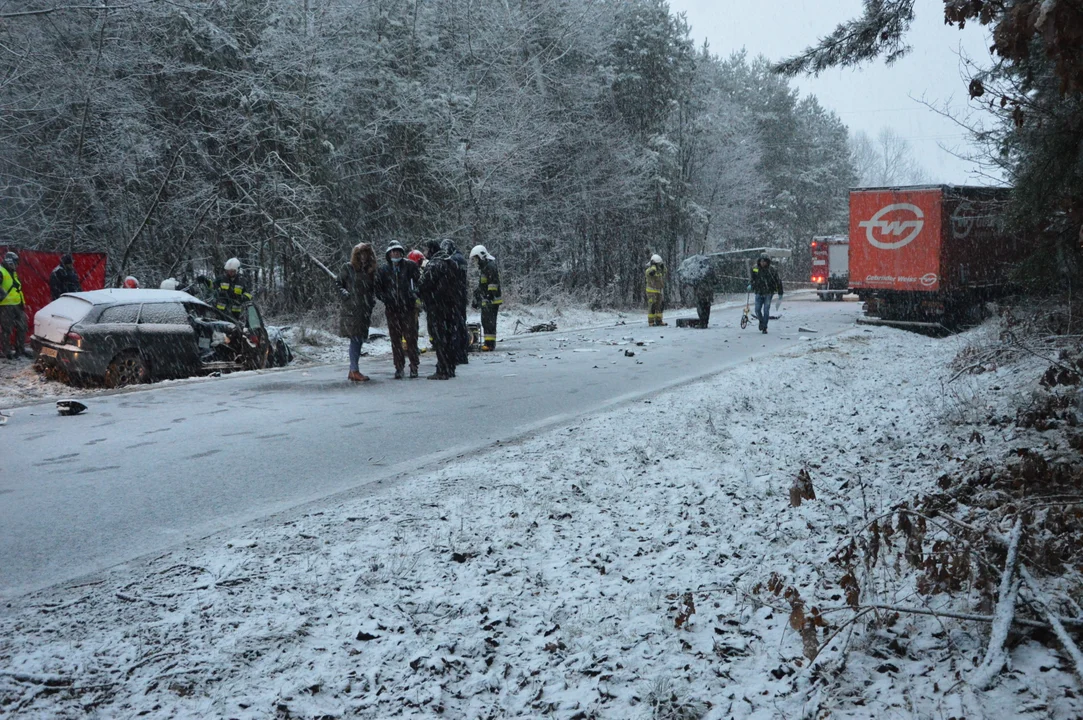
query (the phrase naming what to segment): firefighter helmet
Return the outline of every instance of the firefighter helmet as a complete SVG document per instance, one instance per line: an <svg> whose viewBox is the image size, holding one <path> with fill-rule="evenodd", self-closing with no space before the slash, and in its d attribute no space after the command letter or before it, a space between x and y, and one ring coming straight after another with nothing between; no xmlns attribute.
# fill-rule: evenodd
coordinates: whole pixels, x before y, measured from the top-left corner
<svg viewBox="0 0 1083 720"><path fill-rule="evenodd" d="M123 282L123 288L132 289L136 289L140 287L138 280L133 276L127 276Z"/></svg>
<svg viewBox="0 0 1083 720"><path fill-rule="evenodd" d="M224 269L227 271L239 271L241 264L239 259L235 257L229 259L225 262Z"/></svg>

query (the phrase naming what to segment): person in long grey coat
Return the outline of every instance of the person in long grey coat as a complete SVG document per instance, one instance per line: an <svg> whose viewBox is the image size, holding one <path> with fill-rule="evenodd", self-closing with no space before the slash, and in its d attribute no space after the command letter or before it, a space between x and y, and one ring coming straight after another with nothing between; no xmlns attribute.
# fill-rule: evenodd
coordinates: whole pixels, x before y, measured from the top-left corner
<svg viewBox="0 0 1083 720"><path fill-rule="evenodd" d="M338 282L342 303L340 310L339 327L340 336L349 338L349 361L350 365L348 380L356 382L364 382L370 379L359 372L359 361L362 344L367 340L372 313L375 303L375 277L377 266L376 255L369 243L360 243L352 248L350 261L344 265L339 274Z"/></svg>

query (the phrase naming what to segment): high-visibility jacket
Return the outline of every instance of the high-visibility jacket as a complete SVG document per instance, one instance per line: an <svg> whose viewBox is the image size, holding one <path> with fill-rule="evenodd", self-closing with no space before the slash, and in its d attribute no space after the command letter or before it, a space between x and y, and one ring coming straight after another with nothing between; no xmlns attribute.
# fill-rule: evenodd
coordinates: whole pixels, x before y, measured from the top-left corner
<svg viewBox="0 0 1083 720"><path fill-rule="evenodd" d="M646 291L649 296L656 293L661 294L664 289L666 274L666 270L664 265L651 263L647 268L645 272L646 278Z"/></svg>
<svg viewBox="0 0 1083 720"><path fill-rule="evenodd" d="M239 316L245 303L251 301L253 296L251 292L247 289L244 276L238 273L231 278L225 274L218 277L214 283L214 288L217 308L222 311L227 311Z"/></svg>
<svg viewBox="0 0 1083 720"><path fill-rule="evenodd" d="M476 298L482 307L502 305L498 266L496 260L490 258L482 260L479 266L479 285L476 294Z"/></svg>
<svg viewBox="0 0 1083 720"><path fill-rule="evenodd" d="M0 306L18 306L23 304L24 300L20 282L18 276L17 272L8 270L7 268L0 265L0 298Z"/></svg>

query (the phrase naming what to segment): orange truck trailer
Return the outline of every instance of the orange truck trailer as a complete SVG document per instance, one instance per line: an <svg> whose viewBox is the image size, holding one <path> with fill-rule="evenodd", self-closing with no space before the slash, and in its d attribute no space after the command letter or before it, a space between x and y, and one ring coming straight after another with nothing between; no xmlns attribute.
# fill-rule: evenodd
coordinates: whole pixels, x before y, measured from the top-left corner
<svg viewBox="0 0 1083 720"><path fill-rule="evenodd" d="M1024 257L1026 246L1020 237L1006 231L1003 219L1009 189L936 185L882 188L863 188L850 190L850 290L865 302L865 312L872 323L907 326L941 326L952 328L981 321L984 302L1006 292L1011 268Z"/></svg>

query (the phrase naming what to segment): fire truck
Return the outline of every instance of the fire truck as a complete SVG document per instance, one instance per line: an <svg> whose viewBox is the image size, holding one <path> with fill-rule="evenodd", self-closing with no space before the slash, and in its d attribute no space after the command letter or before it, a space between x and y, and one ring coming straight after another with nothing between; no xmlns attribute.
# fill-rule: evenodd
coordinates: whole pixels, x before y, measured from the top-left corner
<svg viewBox="0 0 1083 720"><path fill-rule="evenodd" d="M823 301L841 301L849 288L849 239L846 235L814 236L810 244L812 264L810 280L815 286L818 297Z"/></svg>

